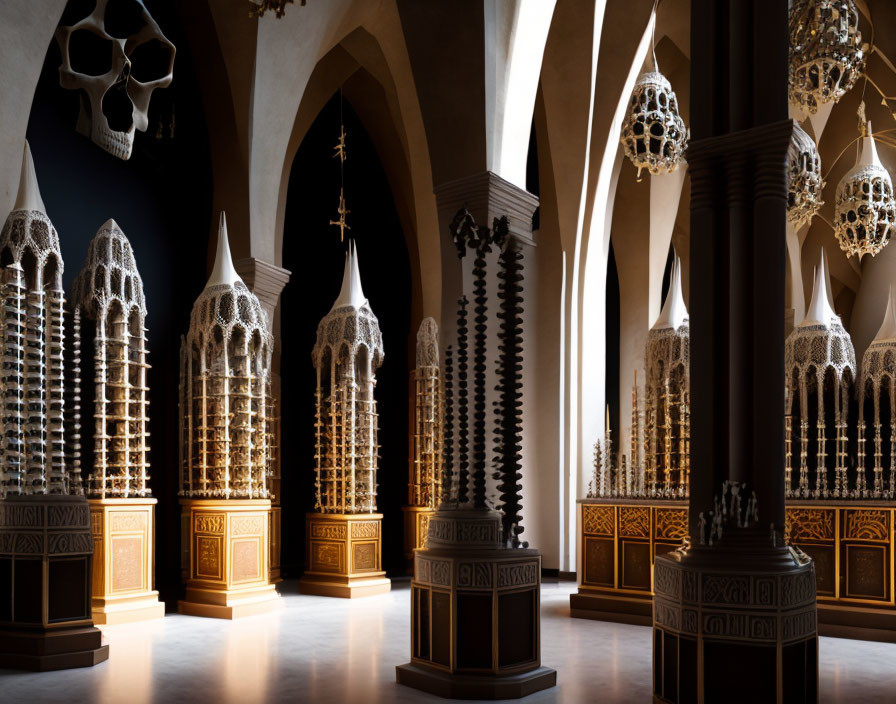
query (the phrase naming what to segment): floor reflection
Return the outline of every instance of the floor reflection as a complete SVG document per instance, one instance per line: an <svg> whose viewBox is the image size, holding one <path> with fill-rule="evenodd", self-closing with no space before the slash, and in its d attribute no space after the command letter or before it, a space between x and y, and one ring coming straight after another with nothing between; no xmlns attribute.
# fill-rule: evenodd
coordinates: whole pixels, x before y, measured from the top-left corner
<svg viewBox="0 0 896 704"><path fill-rule="evenodd" d="M211 703L251 704L265 702L364 704L446 702L395 684L395 666L409 661L410 595L407 583L397 583L392 593L353 601L298 595L295 582L282 583L282 609L273 613L232 621L172 615L160 621L103 628L105 641L110 645L110 661L94 668L50 673L17 673L0 670L0 702L90 702L138 704ZM525 704L576 703L598 700L613 704L651 701L651 633L649 628L569 618L568 598L575 585L563 582L543 585L543 662L558 671L558 687L526 697ZM823 638L820 646L821 702L841 703L891 701L896 687L896 645Z"/></svg>

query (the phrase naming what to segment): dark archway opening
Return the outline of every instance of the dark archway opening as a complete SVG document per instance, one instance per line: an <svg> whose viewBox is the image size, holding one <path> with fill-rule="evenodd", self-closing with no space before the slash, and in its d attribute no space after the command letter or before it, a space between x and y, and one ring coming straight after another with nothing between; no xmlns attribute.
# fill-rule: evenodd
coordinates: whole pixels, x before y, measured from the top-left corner
<svg viewBox="0 0 896 704"><path fill-rule="evenodd" d="M281 373L282 385L282 567L285 577L297 577L304 567L305 513L314 506L314 455L313 432L315 376L311 358L318 322L328 313L341 287L347 242L340 242L338 229L328 224L335 217L339 198L339 161L333 157L340 126L340 96L338 92L324 107L307 132L292 164L288 185L284 227L283 266L293 273L281 301L282 359ZM377 374L376 395L379 417L381 455L379 464L377 506L383 517L383 567L392 574L404 573L402 507L407 495L409 424L409 373L412 367L408 347L411 324L412 283L408 249L386 175L370 137L347 99L342 102L348 158L345 163L345 196L351 235L357 244L363 289L382 330L386 360Z"/></svg>

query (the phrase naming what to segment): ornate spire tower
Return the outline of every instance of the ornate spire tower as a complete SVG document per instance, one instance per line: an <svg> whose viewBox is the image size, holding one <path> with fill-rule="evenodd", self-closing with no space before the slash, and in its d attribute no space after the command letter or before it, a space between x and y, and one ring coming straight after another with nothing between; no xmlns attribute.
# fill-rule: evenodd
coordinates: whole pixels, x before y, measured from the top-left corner
<svg viewBox="0 0 896 704"><path fill-rule="evenodd" d="M410 459L408 504L405 508L405 552L411 569L413 565L413 550L424 546L430 516L438 506L442 492L442 465L443 461L442 436L442 383L440 371L438 328L434 318L428 317L421 322L416 339L416 366L411 375L411 386L414 390L412 442L412 454Z"/></svg>
<svg viewBox="0 0 896 704"><path fill-rule="evenodd" d="M269 582L270 528L271 501L268 482L270 473L269 423L270 371L272 340L264 311L256 295L249 291L233 267L229 246L225 215L221 212L216 257L212 273L194 305L187 336L182 340L180 396L181 422L181 499L186 519L184 540L189 540L190 560L186 600L179 603L181 613L231 618L268 609L276 603L277 594Z"/></svg>
<svg viewBox="0 0 896 704"><path fill-rule="evenodd" d="M0 234L0 353L2 360L0 435L0 573L4 574L0 623L0 667L42 670L89 666L108 659L108 647L101 644L101 635L90 620L92 543L89 506L81 494L80 475L71 476L66 465L64 429L64 296L62 286L63 265L58 234L49 219L39 191L30 149L25 143L18 195ZM21 594L28 594L33 608L21 605Z"/></svg>
<svg viewBox="0 0 896 704"><path fill-rule="evenodd" d="M378 439L378 417L374 392L376 381L375 373L384 360L382 337L377 320L362 289L357 249L351 240L346 257L341 290L329 313L319 323L312 357L317 379L315 398L315 510L307 516L308 563L300 585L303 593L347 597L364 596L388 591L391 585L381 568L381 514L377 513L376 498L379 450Z"/></svg>
<svg viewBox="0 0 896 704"><path fill-rule="evenodd" d="M89 246L85 265L73 283L72 340L72 388L70 409L70 454L73 473L81 467L81 388L91 386L95 389L92 460L86 486L95 534L94 585L102 585L101 593L93 594L93 612L96 623L111 624L164 616L164 607L153 588L155 498L150 498L148 453L149 447L147 383L146 308L143 286L131 245L117 223L111 219L102 225ZM113 557L114 544L131 546L129 550L118 550ZM82 366L84 358L94 360L94 365Z"/></svg>

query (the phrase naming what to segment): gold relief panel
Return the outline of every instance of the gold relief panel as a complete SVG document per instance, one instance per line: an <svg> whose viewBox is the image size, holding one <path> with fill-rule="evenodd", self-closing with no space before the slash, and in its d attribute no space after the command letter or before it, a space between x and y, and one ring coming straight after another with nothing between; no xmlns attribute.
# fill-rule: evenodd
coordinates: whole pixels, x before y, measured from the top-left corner
<svg viewBox="0 0 896 704"><path fill-rule="evenodd" d="M658 508L655 514L655 540L683 541L688 535L688 513L687 509L681 508L670 509Z"/></svg>
<svg viewBox="0 0 896 704"><path fill-rule="evenodd" d="M637 538L649 538L650 534L650 508L645 506L639 506L635 507L627 506L622 506L620 509L620 537Z"/></svg>
<svg viewBox="0 0 896 704"><path fill-rule="evenodd" d="M797 543L808 540L821 541L832 541L835 537L835 509L795 507L786 509L786 525L785 532L790 536L790 540Z"/></svg>
<svg viewBox="0 0 896 704"><path fill-rule="evenodd" d="M145 589L144 580L144 542L142 536L112 536L111 541L111 589L113 593Z"/></svg>
<svg viewBox="0 0 896 704"><path fill-rule="evenodd" d="M430 519L430 514L425 512L421 512L417 514L418 525L417 523L416 543L415 548L425 548L427 538Z"/></svg>
<svg viewBox="0 0 896 704"><path fill-rule="evenodd" d="M339 540L345 540L347 533L345 524L339 524L324 522L312 522L311 529L311 538L317 538Z"/></svg>
<svg viewBox="0 0 896 704"><path fill-rule="evenodd" d="M134 532L145 532L147 515L143 512L126 511L128 512L110 512L111 522L111 530L113 533Z"/></svg>
<svg viewBox="0 0 896 704"><path fill-rule="evenodd" d="M235 583L240 582L256 581L260 579L261 562L259 558L262 548L261 541L257 538L233 540L231 544L232 557L231 568L231 581Z"/></svg>
<svg viewBox="0 0 896 704"><path fill-rule="evenodd" d="M311 543L311 570L318 571L337 572L341 571L343 545L337 543L321 542L315 541Z"/></svg>
<svg viewBox="0 0 896 704"><path fill-rule="evenodd" d="M375 542L354 543L352 547L353 571L370 571L378 569L377 546Z"/></svg>
<svg viewBox="0 0 896 704"><path fill-rule="evenodd" d="M352 523L352 529L351 534L353 539L364 538L374 538L378 537L378 522L370 522Z"/></svg>
<svg viewBox="0 0 896 704"><path fill-rule="evenodd" d="M199 578L210 578L218 580L222 579L221 550L223 540L219 537L196 536L196 576Z"/></svg>
<svg viewBox="0 0 896 704"><path fill-rule="evenodd" d="M846 509L845 516L844 539L878 542L885 542L889 540L890 528L890 511L881 509Z"/></svg>
<svg viewBox="0 0 896 704"><path fill-rule="evenodd" d="M94 511L91 511L91 531L93 536L102 536L103 532L103 514L102 510L98 510Z"/></svg>
<svg viewBox="0 0 896 704"><path fill-rule="evenodd" d="M615 516L613 506L599 506L587 505L583 507L583 517L584 533L591 535L599 535L612 536L614 533Z"/></svg>
<svg viewBox="0 0 896 704"><path fill-rule="evenodd" d="M198 533L207 533L224 535L225 529L225 515L222 513L196 513L194 516L194 531Z"/></svg>
<svg viewBox="0 0 896 704"><path fill-rule="evenodd" d="M864 599L887 600L888 596L887 561L888 556L886 547L881 545L846 545L846 597Z"/></svg>
<svg viewBox="0 0 896 704"><path fill-rule="evenodd" d="M264 532L265 517L260 515L242 516L231 516L231 535L236 536L251 535L258 536L262 536Z"/></svg>

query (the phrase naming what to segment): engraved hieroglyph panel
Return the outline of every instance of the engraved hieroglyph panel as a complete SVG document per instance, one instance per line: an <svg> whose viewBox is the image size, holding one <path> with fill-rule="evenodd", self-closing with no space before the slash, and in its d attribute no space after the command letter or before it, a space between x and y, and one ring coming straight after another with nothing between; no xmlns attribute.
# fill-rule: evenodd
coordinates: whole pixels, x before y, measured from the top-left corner
<svg viewBox="0 0 896 704"><path fill-rule="evenodd" d="M655 515L655 539L660 540L673 540L677 541L682 540L688 535L688 513L686 508L676 509L657 508Z"/></svg>
<svg viewBox="0 0 896 704"><path fill-rule="evenodd" d="M797 543L808 540L824 541L835 540L835 509L794 507L786 509L786 533L790 535L790 540Z"/></svg>
<svg viewBox="0 0 896 704"><path fill-rule="evenodd" d="M197 513L194 517L194 531L203 533L224 534L225 530L225 515L222 513Z"/></svg>
<svg viewBox="0 0 896 704"><path fill-rule="evenodd" d="M261 579L261 541L257 538L232 540L232 549L231 582L240 582L255 581Z"/></svg>
<svg viewBox="0 0 896 704"><path fill-rule="evenodd" d="M370 571L378 569L377 551L377 547L375 542L354 543L352 552L353 564L354 571Z"/></svg>
<svg viewBox="0 0 896 704"><path fill-rule="evenodd" d="M497 579L499 588L529 586L538 585L539 581L539 565L538 561L528 562L508 565L502 564L498 566L498 572Z"/></svg>
<svg viewBox="0 0 896 704"><path fill-rule="evenodd" d="M614 533L614 509L610 506L583 506L583 522L585 534L612 536Z"/></svg>
<svg viewBox="0 0 896 704"><path fill-rule="evenodd" d="M263 535L265 526L265 516L259 515L251 516L231 516L231 535L235 536L252 535L260 536Z"/></svg>
<svg viewBox="0 0 896 704"><path fill-rule="evenodd" d="M143 538L139 536L116 536L111 538L111 589L113 593L145 589L143 563Z"/></svg>
<svg viewBox="0 0 896 704"><path fill-rule="evenodd" d="M103 531L103 513L101 510L91 511L91 531L94 536L101 536Z"/></svg>
<svg viewBox="0 0 896 704"><path fill-rule="evenodd" d="M311 538L318 538L340 540L345 540L347 533L345 524L323 523L313 522L311 525Z"/></svg>
<svg viewBox="0 0 896 704"><path fill-rule="evenodd" d="M887 541L889 537L890 519L890 511L881 509L857 509L845 511L846 521L844 539L875 541Z"/></svg>
<svg viewBox="0 0 896 704"><path fill-rule="evenodd" d="M142 512L110 512L111 522L111 529L113 533L132 532L144 532L146 528L146 514Z"/></svg>
<svg viewBox="0 0 896 704"><path fill-rule="evenodd" d="M643 506L630 507L624 506L620 508L620 536L632 538L642 538L647 539L650 535L650 511L649 507Z"/></svg>
<svg viewBox="0 0 896 704"><path fill-rule="evenodd" d="M417 546L417 548L426 548L426 539L428 534L430 519L431 517L429 513L422 512L418 514Z"/></svg>
<svg viewBox="0 0 896 704"><path fill-rule="evenodd" d="M196 536L196 566L195 568L197 577L204 577L216 579L222 579L222 557L221 553L222 539L218 537Z"/></svg>
<svg viewBox="0 0 896 704"><path fill-rule="evenodd" d="M351 531L352 538L374 538L378 537L378 522L374 521L369 522L353 523Z"/></svg>
<svg viewBox="0 0 896 704"><path fill-rule="evenodd" d="M312 570L321 571L340 571L342 561L341 557L343 546L335 543L316 542L312 542L311 547L311 560Z"/></svg>

